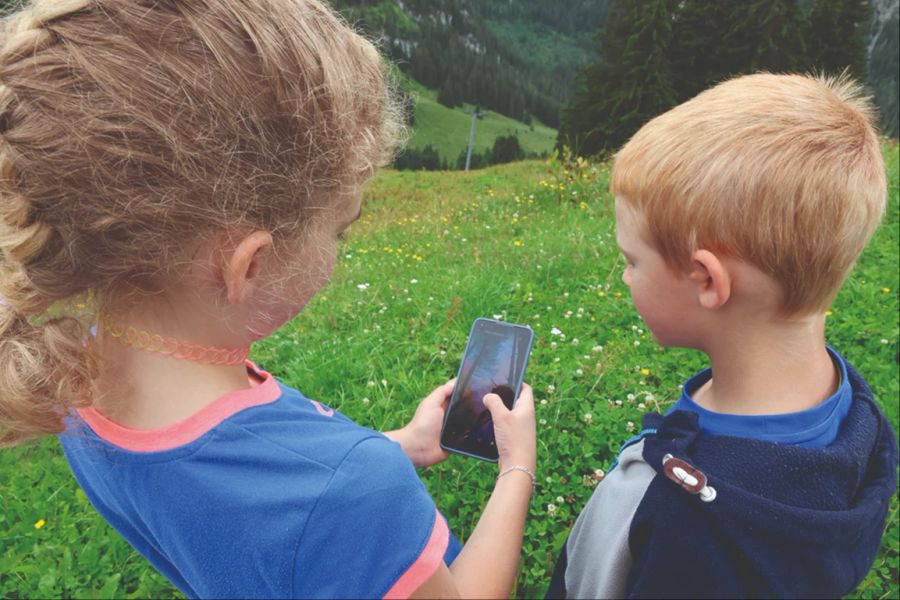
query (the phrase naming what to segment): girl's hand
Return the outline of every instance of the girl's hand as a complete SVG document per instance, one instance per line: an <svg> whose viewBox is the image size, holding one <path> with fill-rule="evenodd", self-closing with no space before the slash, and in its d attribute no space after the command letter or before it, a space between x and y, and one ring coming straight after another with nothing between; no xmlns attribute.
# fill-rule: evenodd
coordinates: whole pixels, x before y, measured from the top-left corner
<svg viewBox="0 0 900 600"><path fill-rule="evenodd" d="M501 471L507 467L516 465L525 467L534 472L536 464L536 440L534 402L532 388L524 383L512 410L508 410L498 394L487 394L484 398L484 404L491 411L497 448L499 456L498 464Z"/></svg>
<svg viewBox="0 0 900 600"><path fill-rule="evenodd" d="M446 459L449 454L440 447L439 442L440 433L449 399L455 383L455 378L433 390L425 399L420 402L413 417L407 425L401 429L383 433L389 438L399 443L404 451L416 467L426 467Z"/></svg>

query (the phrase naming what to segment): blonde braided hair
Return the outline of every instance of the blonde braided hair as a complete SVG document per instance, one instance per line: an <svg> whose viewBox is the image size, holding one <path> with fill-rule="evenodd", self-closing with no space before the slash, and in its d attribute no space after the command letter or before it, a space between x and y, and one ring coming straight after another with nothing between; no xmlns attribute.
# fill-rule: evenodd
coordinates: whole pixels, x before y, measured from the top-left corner
<svg viewBox="0 0 900 600"><path fill-rule="evenodd" d="M159 292L180 273L196 243L218 232L264 228L281 244L291 245L335 195L356 188L379 166L389 161L400 132L399 108L387 84L384 67L373 46L317 0L34 0L0 25L0 359L0 446L62 429L62 418L74 405L90 402L99 366L84 342L90 322L67 316L66 303L90 299L91 318L135 294Z"/></svg>

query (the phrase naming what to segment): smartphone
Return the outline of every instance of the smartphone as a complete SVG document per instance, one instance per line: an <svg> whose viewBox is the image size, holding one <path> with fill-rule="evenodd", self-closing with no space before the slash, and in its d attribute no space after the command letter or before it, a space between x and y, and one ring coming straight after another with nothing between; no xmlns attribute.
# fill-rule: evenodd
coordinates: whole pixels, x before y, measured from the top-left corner
<svg viewBox="0 0 900 600"><path fill-rule="evenodd" d="M507 408L512 409L521 387L534 332L529 327L479 317L473 323L446 414L440 437L440 444L445 450L496 463L498 456L490 411L483 404L483 397L490 392L500 396Z"/></svg>

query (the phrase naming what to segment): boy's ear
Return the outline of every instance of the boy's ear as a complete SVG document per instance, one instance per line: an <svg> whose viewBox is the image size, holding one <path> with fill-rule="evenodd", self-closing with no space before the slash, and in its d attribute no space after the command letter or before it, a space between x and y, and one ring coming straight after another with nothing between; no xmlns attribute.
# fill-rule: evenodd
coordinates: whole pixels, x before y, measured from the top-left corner
<svg viewBox="0 0 900 600"><path fill-rule="evenodd" d="M695 283L699 302L705 308L714 310L720 308L729 300L732 290L732 284L731 275L727 268L715 254L707 250L700 249L692 255L693 266L688 278Z"/></svg>
<svg viewBox="0 0 900 600"><path fill-rule="evenodd" d="M257 230L240 240L238 244L230 254L226 254L222 266L222 278L227 290L227 297L230 304L234 305L242 302L256 289L262 258L271 250L273 242L272 235L265 231Z"/></svg>

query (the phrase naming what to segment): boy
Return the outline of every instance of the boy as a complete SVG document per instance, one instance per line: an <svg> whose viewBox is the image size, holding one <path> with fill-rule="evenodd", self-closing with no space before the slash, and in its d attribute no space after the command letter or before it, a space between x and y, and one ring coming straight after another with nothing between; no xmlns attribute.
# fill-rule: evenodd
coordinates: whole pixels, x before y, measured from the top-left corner
<svg viewBox="0 0 900 600"><path fill-rule="evenodd" d="M833 597L851 592L867 572L878 549L888 504L896 486L897 444L866 383L824 339L824 313L876 227L885 206L886 186L883 162L868 105L851 79L759 74L724 82L647 123L617 155L610 184L616 206L617 240L627 262L623 277L637 310L660 345L695 348L708 354L711 367L688 380L677 403L664 415L646 415L641 433L623 446L613 467L580 514L563 549L547 596L552 597Z"/></svg>

